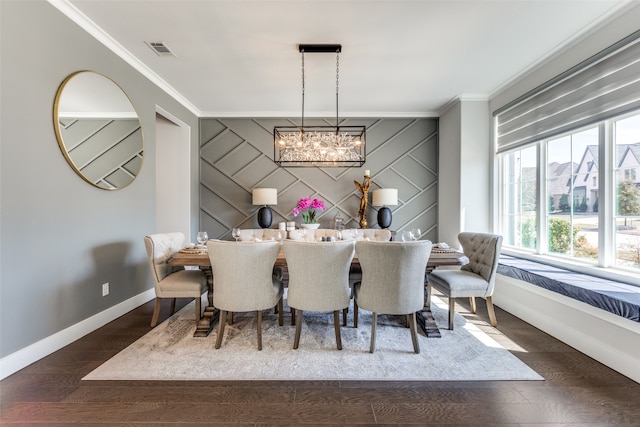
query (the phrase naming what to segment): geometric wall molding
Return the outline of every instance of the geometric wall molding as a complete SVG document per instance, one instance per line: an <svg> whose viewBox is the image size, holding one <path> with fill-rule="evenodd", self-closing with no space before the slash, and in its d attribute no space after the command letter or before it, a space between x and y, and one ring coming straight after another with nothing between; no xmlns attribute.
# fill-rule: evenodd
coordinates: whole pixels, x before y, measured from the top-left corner
<svg viewBox="0 0 640 427"><path fill-rule="evenodd" d="M231 228L258 228L257 213L259 206L251 205L251 190L255 187L269 187L278 189L278 204L272 207L274 229L280 221L301 221L300 217L293 217L292 210L300 197L311 196L323 199L328 210L318 213L322 228L332 228L334 217L339 214L345 218L346 227L358 227L358 212L361 196L353 181L362 182L365 169L370 170L372 182L367 213L368 228L377 228L377 207L371 206L371 192L377 188L398 188L398 205L390 207L393 213L392 230L419 227L423 232L423 238L435 241L437 236L438 164L438 118L351 118L341 120L340 125L367 125L367 154L365 166L353 168L294 168L278 167L273 161L273 126L299 125L299 119L267 118L200 118L200 195L199 229L207 231L210 238L231 239ZM331 125L331 119L305 119L306 126Z"/></svg>

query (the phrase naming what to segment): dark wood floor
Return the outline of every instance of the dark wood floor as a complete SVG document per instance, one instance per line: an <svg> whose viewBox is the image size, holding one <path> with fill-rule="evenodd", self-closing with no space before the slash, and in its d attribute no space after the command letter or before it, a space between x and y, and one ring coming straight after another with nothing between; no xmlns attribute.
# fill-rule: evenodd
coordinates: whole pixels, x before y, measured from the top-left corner
<svg viewBox="0 0 640 427"><path fill-rule="evenodd" d="M0 420L2 424L39 425L162 425L242 425L251 426L316 425L360 425L535 426L640 426L640 385L567 346L503 311L497 310L498 330L487 326L486 309L481 299L477 316L466 313L464 304L460 309L463 314L544 377L546 381L440 382L290 381L275 382L185 381L81 381L82 377L148 331L153 307L152 301L0 382ZM160 319L168 317L167 306Z"/></svg>

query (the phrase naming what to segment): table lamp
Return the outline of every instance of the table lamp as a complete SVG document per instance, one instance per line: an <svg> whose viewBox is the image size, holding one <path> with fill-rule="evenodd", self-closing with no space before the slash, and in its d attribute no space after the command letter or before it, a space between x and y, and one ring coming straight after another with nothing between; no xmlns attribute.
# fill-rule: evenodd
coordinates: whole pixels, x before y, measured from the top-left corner
<svg viewBox="0 0 640 427"><path fill-rule="evenodd" d="M390 227L392 220L392 215L391 210L386 206L394 206L398 204L398 189L374 189L372 195L372 205L377 206L383 206L378 210L377 219L378 224L382 229L387 229Z"/></svg>
<svg viewBox="0 0 640 427"><path fill-rule="evenodd" d="M254 188L252 191L252 205L262 205L258 212L258 223L261 228L269 228L272 223L272 211L267 205L277 205L277 188Z"/></svg>

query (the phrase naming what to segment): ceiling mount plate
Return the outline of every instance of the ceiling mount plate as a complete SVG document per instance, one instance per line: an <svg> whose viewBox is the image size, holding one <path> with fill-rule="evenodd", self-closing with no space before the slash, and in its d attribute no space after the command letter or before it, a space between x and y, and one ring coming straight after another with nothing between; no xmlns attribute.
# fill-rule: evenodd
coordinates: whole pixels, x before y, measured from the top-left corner
<svg viewBox="0 0 640 427"><path fill-rule="evenodd" d="M298 44L299 52L312 53L332 53L341 52L342 47L341 44Z"/></svg>

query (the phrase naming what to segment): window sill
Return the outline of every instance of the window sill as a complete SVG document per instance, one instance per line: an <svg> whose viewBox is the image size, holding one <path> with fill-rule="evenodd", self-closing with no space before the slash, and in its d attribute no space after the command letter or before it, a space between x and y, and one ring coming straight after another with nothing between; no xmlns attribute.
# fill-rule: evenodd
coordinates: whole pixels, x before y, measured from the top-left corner
<svg viewBox="0 0 640 427"><path fill-rule="evenodd" d="M504 254L551 266L565 269L579 273L610 280L640 287L640 271L638 273L614 267L605 268L596 266L591 264L583 263L566 258L553 257L515 249L503 247L501 253Z"/></svg>
<svg viewBox="0 0 640 427"><path fill-rule="evenodd" d="M523 281L609 312L613 314L640 323L640 287L622 282L594 276L555 266L551 266L537 260L530 260L505 254L501 254L498 269L499 274Z"/></svg>

